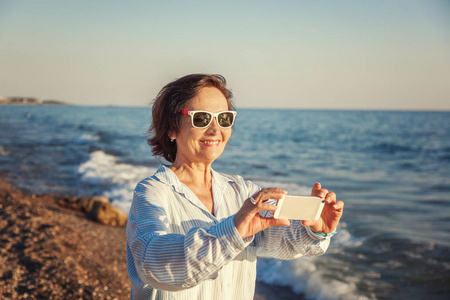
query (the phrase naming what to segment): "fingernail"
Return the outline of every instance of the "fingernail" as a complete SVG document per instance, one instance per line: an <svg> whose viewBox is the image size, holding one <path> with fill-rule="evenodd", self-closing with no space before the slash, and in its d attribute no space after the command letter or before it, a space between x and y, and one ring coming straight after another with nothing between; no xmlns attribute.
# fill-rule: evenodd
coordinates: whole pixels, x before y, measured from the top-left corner
<svg viewBox="0 0 450 300"><path fill-rule="evenodd" d="M319 192L319 197L323 198L324 196L325 198L325 193L323 192Z"/></svg>

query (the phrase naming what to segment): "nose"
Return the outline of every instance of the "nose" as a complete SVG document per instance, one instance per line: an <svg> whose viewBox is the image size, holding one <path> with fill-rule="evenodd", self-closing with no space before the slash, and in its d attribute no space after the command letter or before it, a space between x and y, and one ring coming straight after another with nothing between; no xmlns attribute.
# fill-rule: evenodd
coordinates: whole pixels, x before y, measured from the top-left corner
<svg viewBox="0 0 450 300"><path fill-rule="evenodd" d="M220 126L218 124L217 119L215 116L211 122L211 123L208 127L208 131L215 132L219 130L220 130Z"/></svg>

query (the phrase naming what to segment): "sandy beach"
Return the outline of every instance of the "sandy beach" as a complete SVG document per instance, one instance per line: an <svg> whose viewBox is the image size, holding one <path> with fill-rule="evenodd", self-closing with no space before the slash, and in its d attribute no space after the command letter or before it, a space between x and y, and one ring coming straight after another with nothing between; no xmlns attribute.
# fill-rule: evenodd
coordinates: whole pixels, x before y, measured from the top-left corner
<svg viewBox="0 0 450 300"><path fill-rule="evenodd" d="M124 227L116 227L104 225L89 220L83 213L62 208L56 204L58 197L51 195L45 195L39 196L26 194L14 188L8 183L0 178L0 237L2 246L0 251L0 264L2 268L0 272L0 299L23 299L27 298L38 299L129 299L130 285L126 269L126 236Z"/></svg>
<svg viewBox="0 0 450 300"><path fill-rule="evenodd" d="M125 228L105 225L89 220L85 213L64 208L57 204L61 197L53 195L31 195L18 190L0 177L0 239L1 243L0 258L0 298L5 299L129 299L130 285L126 268L126 237ZM260 296L256 295L254 299L265 300Z"/></svg>

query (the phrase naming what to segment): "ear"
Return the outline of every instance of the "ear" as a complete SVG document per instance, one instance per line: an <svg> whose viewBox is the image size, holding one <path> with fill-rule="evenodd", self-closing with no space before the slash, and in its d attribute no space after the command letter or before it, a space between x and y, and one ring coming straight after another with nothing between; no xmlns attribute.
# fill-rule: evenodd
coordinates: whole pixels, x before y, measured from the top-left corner
<svg viewBox="0 0 450 300"><path fill-rule="evenodd" d="M169 133L168 136L169 138L172 142L175 141L176 137L176 134L172 133Z"/></svg>

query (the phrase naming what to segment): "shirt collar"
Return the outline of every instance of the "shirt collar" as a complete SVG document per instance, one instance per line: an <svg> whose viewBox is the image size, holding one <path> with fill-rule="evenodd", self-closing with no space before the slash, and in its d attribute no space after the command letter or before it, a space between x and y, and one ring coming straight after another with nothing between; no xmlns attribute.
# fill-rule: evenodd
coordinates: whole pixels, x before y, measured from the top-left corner
<svg viewBox="0 0 450 300"><path fill-rule="evenodd" d="M178 178L172 170L170 170L168 166L161 164L159 168L153 176L161 182L174 187L174 190L179 190L182 184L179 180Z"/></svg>
<svg viewBox="0 0 450 300"><path fill-rule="evenodd" d="M175 174L168 166L162 164L157 171L153 176L155 178L159 181L163 183L172 187L175 192L181 194L195 205L202 209L205 209L204 205L186 185L181 182ZM223 200L222 196L229 183L235 182L234 180L227 176L211 169L212 171L212 183L213 197L215 210L215 214L217 217L218 210Z"/></svg>

